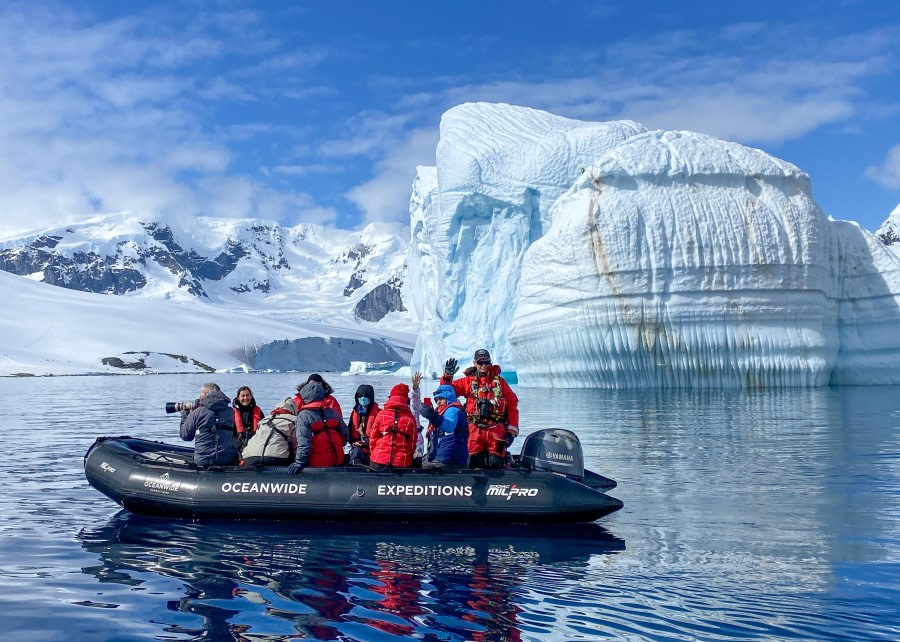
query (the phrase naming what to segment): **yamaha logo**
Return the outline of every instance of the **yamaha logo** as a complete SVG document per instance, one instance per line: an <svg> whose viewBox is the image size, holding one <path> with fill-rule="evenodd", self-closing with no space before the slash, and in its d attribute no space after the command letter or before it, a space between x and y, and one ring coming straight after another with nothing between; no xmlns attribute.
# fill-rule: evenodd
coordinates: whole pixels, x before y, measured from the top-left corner
<svg viewBox="0 0 900 642"><path fill-rule="evenodd" d="M574 457L573 455L549 451L545 453L548 459L569 462L574 462Z"/></svg>

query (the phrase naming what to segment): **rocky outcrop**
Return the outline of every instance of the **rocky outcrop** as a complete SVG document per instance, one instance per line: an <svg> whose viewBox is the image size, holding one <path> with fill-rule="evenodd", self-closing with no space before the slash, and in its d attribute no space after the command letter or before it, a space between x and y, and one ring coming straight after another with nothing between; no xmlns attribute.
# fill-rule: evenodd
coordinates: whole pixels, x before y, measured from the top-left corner
<svg viewBox="0 0 900 642"><path fill-rule="evenodd" d="M391 312L406 310L403 303L401 292L403 282L401 278L395 276L386 283L378 285L358 302L354 310L355 314L361 319L372 322L379 321Z"/></svg>
<svg viewBox="0 0 900 642"><path fill-rule="evenodd" d="M74 290L108 294L123 294L138 290L146 284L146 279L137 266L138 260L124 254L123 249L127 242L120 243L115 254L102 255L92 251L77 251L68 256L51 251L62 237L40 236L32 243L23 247L0 249L0 269L19 275L29 275L40 273L44 282Z"/></svg>

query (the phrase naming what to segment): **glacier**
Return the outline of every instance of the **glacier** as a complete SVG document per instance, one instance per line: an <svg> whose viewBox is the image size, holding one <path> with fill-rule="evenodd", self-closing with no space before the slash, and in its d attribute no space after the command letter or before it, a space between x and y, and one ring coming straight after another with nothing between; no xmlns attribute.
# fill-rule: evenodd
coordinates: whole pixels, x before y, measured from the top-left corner
<svg viewBox="0 0 900 642"><path fill-rule="evenodd" d="M104 295L67 289L0 271L0 292L10 303L0 317L0 377L96 374L130 374L265 369L339 371L349 369L353 360L365 357L372 361L395 361L406 364L415 344L413 334L362 325L338 325L279 318L203 302Z"/></svg>
<svg viewBox="0 0 900 642"><path fill-rule="evenodd" d="M449 355L468 361L475 347L487 347L505 370L515 371L522 385L557 387L652 388L801 387L900 383L900 260L880 239L854 223L829 219L814 201L809 177L798 168L757 149L686 131L650 131L635 122L586 123L510 105L471 103L451 108L443 117L435 167L420 167L410 203L412 233L405 295L420 332L411 366L436 374Z"/></svg>

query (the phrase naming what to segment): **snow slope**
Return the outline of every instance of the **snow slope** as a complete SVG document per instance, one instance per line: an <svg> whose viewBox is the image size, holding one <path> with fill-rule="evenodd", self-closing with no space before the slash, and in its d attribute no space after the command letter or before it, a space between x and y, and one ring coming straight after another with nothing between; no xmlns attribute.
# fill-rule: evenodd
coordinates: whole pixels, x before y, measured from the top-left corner
<svg viewBox="0 0 900 642"><path fill-rule="evenodd" d="M102 364L102 358L115 357L130 364L143 357L148 371L198 371L204 369L197 362L213 368L223 369L241 366L244 352L277 340L307 340L317 346L323 358L316 369L327 370L347 369L353 358L354 350L322 352L321 345L344 339L366 343L379 343L411 351L414 339L410 334L357 326L339 327L311 322L299 323L273 319L196 301L177 301L101 295L64 289L0 271L0 294L8 304L0 318L0 376L22 373L34 375L139 372Z"/></svg>
<svg viewBox="0 0 900 642"><path fill-rule="evenodd" d="M854 223L829 220L813 200L808 176L794 166L755 149L688 132L648 132L635 123L573 123L560 135L557 117L509 106L470 104L453 109L444 116L430 201L438 206L411 208L413 224L424 220L430 242L411 245L410 265L416 251L438 267L437 300L431 311L412 307L414 318L427 318L413 364L435 372L446 355L470 360L473 348L487 346L506 369L515 369L523 385L606 387L762 387L900 383L900 260L877 239ZM584 148L574 144L568 132L606 131L589 139ZM526 195L543 194L529 205ZM427 201L414 192L413 203Z"/></svg>

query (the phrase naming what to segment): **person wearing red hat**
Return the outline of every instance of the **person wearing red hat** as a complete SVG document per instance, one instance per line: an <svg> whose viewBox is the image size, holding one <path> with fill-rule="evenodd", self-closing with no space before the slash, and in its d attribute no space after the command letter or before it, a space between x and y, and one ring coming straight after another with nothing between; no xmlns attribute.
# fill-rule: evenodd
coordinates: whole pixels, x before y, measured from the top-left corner
<svg viewBox="0 0 900 642"><path fill-rule="evenodd" d="M410 407L409 388L406 383L399 383L393 387L387 400L373 422L368 428L371 467L378 469L383 469L391 467L408 467L412 466L418 435L418 428Z"/></svg>
<svg viewBox="0 0 900 642"><path fill-rule="evenodd" d="M487 349L482 348L474 351L474 367L467 368L463 377L453 380L453 376L458 370L457 360L453 358L447 360L441 382L452 386L456 394L466 398L466 412L469 422L468 452L469 450L469 468L502 468L507 449L518 434L519 415L518 408L518 398L500 374L500 366L492 363L491 357Z"/></svg>

